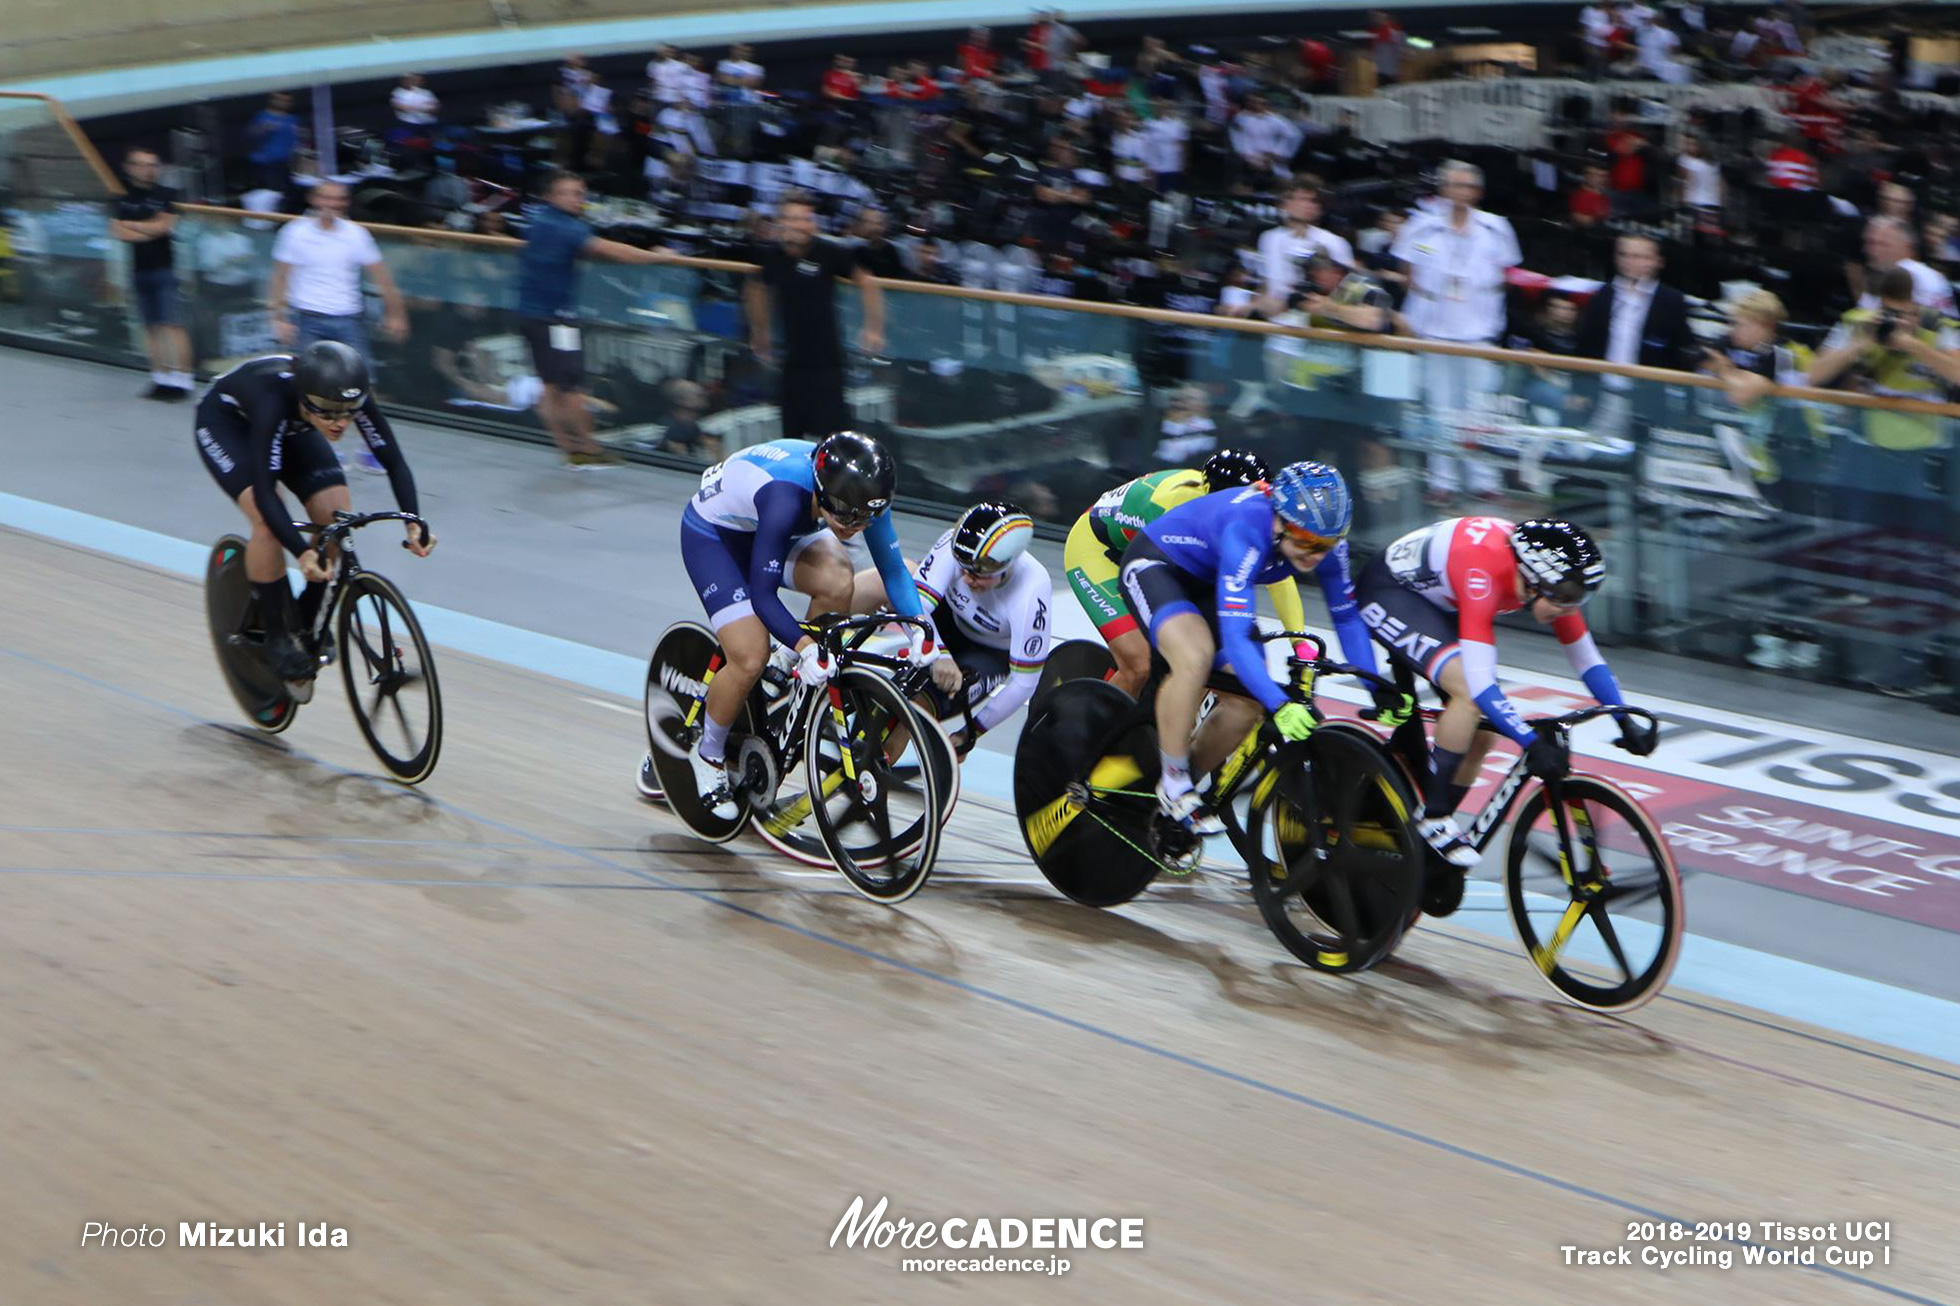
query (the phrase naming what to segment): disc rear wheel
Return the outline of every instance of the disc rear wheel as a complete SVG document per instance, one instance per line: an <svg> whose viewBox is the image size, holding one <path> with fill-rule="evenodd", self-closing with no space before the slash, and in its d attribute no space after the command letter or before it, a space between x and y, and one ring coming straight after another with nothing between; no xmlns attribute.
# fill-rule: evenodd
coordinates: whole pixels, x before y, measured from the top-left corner
<svg viewBox="0 0 1960 1306"><path fill-rule="evenodd" d="M250 581L245 570L246 540L228 534L215 544L207 569L205 590L208 623L217 660L231 695L252 724L266 733L277 734L290 727L300 703L267 662L263 651L264 633L255 613Z"/></svg>

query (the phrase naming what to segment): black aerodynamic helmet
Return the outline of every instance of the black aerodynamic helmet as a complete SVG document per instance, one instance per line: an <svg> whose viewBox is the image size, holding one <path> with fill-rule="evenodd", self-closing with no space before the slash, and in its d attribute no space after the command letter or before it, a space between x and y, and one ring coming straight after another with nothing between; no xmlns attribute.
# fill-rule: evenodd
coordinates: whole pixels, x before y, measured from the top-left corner
<svg viewBox="0 0 1960 1306"><path fill-rule="evenodd" d="M346 344L335 341L318 341L296 356L293 372L296 392L303 406L324 416L338 416L360 407L367 399L371 386L371 377L367 363L358 352Z"/></svg>
<svg viewBox="0 0 1960 1306"><path fill-rule="evenodd" d="M1577 606L1589 600L1603 582L1606 572L1603 554L1586 531L1562 519L1538 518L1518 523L1511 529L1510 543L1528 587L1537 594L1564 606Z"/></svg>
<svg viewBox="0 0 1960 1306"><path fill-rule="evenodd" d="M1270 479L1270 468L1266 461L1257 454L1248 450L1228 448L1218 450L1209 457L1202 468L1208 491L1214 493Z"/></svg>
<svg viewBox="0 0 1960 1306"><path fill-rule="evenodd" d="M813 453L815 489L819 505L827 512L847 522L867 522L889 506L895 488L896 468L888 452L877 440L854 431L841 431L826 437Z"/></svg>

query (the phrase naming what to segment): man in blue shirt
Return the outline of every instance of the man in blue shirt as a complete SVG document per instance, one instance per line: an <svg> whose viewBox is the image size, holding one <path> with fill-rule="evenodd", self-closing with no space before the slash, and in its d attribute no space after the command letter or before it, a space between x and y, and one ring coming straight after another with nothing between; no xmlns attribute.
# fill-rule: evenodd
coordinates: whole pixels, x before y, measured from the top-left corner
<svg viewBox="0 0 1960 1306"><path fill-rule="evenodd" d="M1299 462L1282 469L1271 482L1209 494L1164 512L1133 538L1124 555L1120 579L1132 610L1169 667L1155 702L1161 762L1160 808L1193 834L1215 834L1225 829L1196 793L1191 774L1206 775L1255 720L1246 699L1222 695L1195 740L1192 733L1213 668L1228 669L1288 739L1304 738L1314 728L1311 710L1288 696L1267 671L1263 644L1256 639L1254 588L1300 573L1318 579L1345 657L1357 669L1372 673L1377 667L1370 639L1355 602L1345 539L1351 524L1351 498L1339 473L1319 462Z"/></svg>
<svg viewBox="0 0 1960 1306"><path fill-rule="evenodd" d="M632 264L663 263L675 257L668 248L646 250L598 237L581 217L587 199L584 179L571 172L556 172L547 177L542 193L545 204L530 217L519 259L518 312L520 329L528 343L543 390L538 406L543 424L565 456L567 467L576 470L605 467L611 462L593 439L591 417L582 392L583 370L582 335L577 315L578 261L581 256Z"/></svg>
<svg viewBox="0 0 1960 1306"><path fill-rule="evenodd" d="M247 138L251 145L250 156L252 188L285 191L290 181L292 157L297 147L298 125L292 110L292 96L285 92L270 94L266 106L252 120L247 129Z"/></svg>

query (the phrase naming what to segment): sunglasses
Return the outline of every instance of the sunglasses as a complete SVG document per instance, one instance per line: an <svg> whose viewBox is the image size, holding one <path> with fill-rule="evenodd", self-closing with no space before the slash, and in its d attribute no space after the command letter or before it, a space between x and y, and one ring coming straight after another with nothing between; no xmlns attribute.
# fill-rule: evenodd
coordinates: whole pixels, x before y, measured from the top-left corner
<svg viewBox="0 0 1960 1306"><path fill-rule="evenodd" d="M1566 581L1551 587L1534 587L1534 595L1560 608L1575 609L1585 606L1594 594L1579 581Z"/></svg>
<svg viewBox="0 0 1960 1306"><path fill-rule="evenodd" d="M1296 526L1290 523L1281 522L1285 537L1292 542L1306 548L1317 551L1330 551L1339 543L1340 537L1329 538Z"/></svg>
<svg viewBox="0 0 1960 1306"><path fill-rule="evenodd" d="M828 503L822 503L823 510L839 525L849 529L858 529L869 525L884 505L861 511L855 510L840 509Z"/></svg>
<svg viewBox="0 0 1960 1306"><path fill-rule="evenodd" d="M310 396L302 396L299 403L306 411L327 421L349 421L359 411L360 405L349 406L317 404Z"/></svg>

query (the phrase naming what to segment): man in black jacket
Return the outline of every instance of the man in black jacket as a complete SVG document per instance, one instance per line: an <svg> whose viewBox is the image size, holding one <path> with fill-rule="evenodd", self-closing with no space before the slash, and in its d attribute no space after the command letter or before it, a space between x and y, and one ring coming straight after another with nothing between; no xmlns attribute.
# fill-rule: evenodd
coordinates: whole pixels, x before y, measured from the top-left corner
<svg viewBox="0 0 1960 1306"><path fill-rule="evenodd" d="M1694 370L1700 360L1700 346L1688 323L1686 299L1681 291L1658 282L1663 260L1658 242L1644 235L1620 235L1615 247L1616 277L1589 300L1577 323L1575 355L1623 364L1686 371ZM1581 374L1575 389L1588 409L1616 409L1619 405L1599 402L1601 386L1611 395L1624 395L1636 417L1651 423L1664 412L1665 386L1655 381L1638 381L1612 374Z"/></svg>

